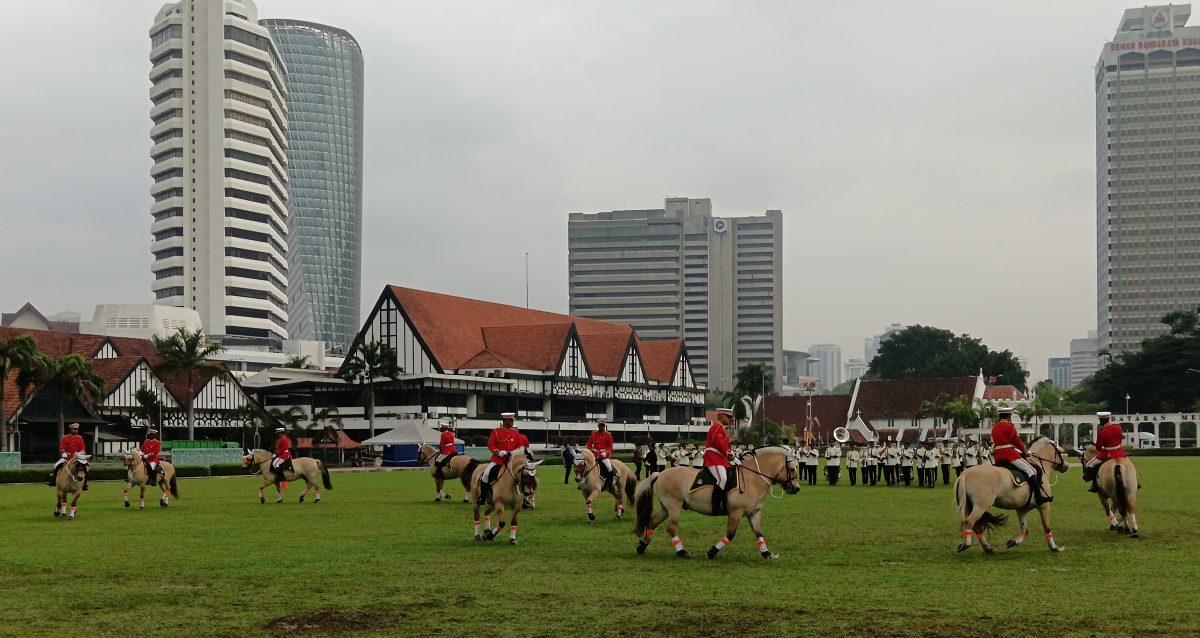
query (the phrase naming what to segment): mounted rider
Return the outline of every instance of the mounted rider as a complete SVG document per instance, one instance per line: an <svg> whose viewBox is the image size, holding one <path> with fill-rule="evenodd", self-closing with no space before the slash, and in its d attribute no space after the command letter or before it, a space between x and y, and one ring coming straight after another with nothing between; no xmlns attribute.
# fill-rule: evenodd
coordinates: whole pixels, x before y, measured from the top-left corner
<svg viewBox="0 0 1200 638"><path fill-rule="evenodd" d="M1035 502L1037 506L1054 501L1052 497L1047 495L1042 488L1042 477L1033 464L1029 463L1024 457L1027 451L1017 432L1015 425L1010 421L1013 411L1012 407L1002 407L998 409L999 420L992 428L991 435L994 446L994 458L998 463L1002 462L1014 467L1026 475L1030 484Z"/></svg>
<svg viewBox="0 0 1200 638"><path fill-rule="evenodd" d="M507 463L513 452L523 448L528 444L528 439L514 427L515 413L507 412L501 414L501 425L493 430L489 437L488 446L491 456L479 479L481 489L478 499L478 504L485 504L490 493L492 483L498 478L501 466Z"/></svg>
<svg viewBox="0 0 1200 638"><path fill-rule="evenodd" d="M452 423L448 421L444 421L439 424L441 433L439 439L438 454L435 458L435 466L437 474L440 477L445 467L457 453Z"/></svg>
<svg viewBox="0 0 1200 638"><path fill-rule="evenodd" d="M56 463L50 476L48 483L52 487L56 485L57 478L57 474L66 463L71 458L77 453L86 453L86 445L84 439L79 434L80 425L77 423L71 423L68 427L69 433L62 438L59 449L60 453L60 458ZM85 492L89 489L87 483L86 472L83 489Z"/></svg>
<svg viewBox="0 0 1200 638"><path fill-rule="evenodd" d="M703 469L711 473L717 483L713 487L713 511L720 511L725 507L718 507L718 502L723 506L727 501L725 490L729 469L740 462L730 452L730 441L728 433L733 417L733 410L729 408L716 408L716 418L707 432L704 452L702 461Z"/></svg>
<svg viewBox="0 0 1200 638"><path fill-rule="evenodd" d="M290 471L294 471L292 465L291 442L284 427L277 427L275 431L278 435L275 450L270 465L275 476L275 482L282 485L286 488L285 472Z"/></svg>
<svg viewBox="0 0 1200 638"><path fill-rule="evenodd" d="M604 418L596 420L597 430L591 433L586 444L587 449L592 452L596 459L603 483L601 490L606 491L612 487L614 473L611 461L614 445L611 433L606 430L607 424Z"/></svg>
<svg viewBox="0 0 1200 638"><path fill-rule="evenodd" d="M162 471L159 457L162 445L160 440L158 440L158 431L151 426L147 432L147 438L141 443L140 448L142 456L142 460L145 466L147 474L147 485L158 485L158 476Z"/></svg>
<svg viewBox="0 0 1200 638"><path fill-rule="evenodd" d="M1096 481L1100 467L1105 461L1127 457L1122 445L1124 438L1124 434L1120 424L1111 422L1111 413L1106 411L1096 412L1099 422L1095 443L1097 455L1083 467L1083 480L1092 482L1088 492L1096 493L1098 489Z"/></svg>

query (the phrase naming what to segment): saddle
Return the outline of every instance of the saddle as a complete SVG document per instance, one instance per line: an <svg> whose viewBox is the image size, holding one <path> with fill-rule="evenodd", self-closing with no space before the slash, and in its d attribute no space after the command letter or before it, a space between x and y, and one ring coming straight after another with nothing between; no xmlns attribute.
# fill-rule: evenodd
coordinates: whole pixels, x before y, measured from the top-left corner
<svg viewBox="0 0 1200 638"><path fill-rule="evenodd" d="M284 476L286 472L291 471L294 473L294 468L292 463L292 459L288 459L281 462L278 467L272 467L271 471L276 474L276 481L279 482L284 480Z"/></svg>
<svg viewBox="0 0 1200 638"><path fill-rule="evenodd" d="M435 463L435 474L437 478L444 479L444 469L457 454L450 454L441 460Z"/></svg>
<svg viewBox="0 0 1200 638"><path fill-rule="evenodd" d="M1014 486L1020 486L1027 482L1030 477L1024 472L1008 462L1004 461L998 463L999 466L1007 470L1011 473Z"/></svg>
<svg viewBox="0 0 1200 638"><path fill-rule="evenodd" d="M712 500L712 516L728 514L727 494L738 487L738 467L728 468L726 483L721 490L713 489ZM716 486L716 479L707 468L701 468L689 488L689 493L693 493L703 488ZM683 509L687 509L686 501Z"/></svg>

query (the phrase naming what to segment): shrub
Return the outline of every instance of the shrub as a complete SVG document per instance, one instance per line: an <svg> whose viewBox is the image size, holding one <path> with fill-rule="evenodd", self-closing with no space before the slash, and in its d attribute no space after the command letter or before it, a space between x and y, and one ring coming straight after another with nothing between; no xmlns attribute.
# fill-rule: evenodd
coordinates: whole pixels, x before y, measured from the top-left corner
<svg viewBox="0 0 1200 638"><path fill-rule="evenodd" d="M247 470L240 464L216 464L209 467L211 477L212 476L230 476L246 474Z"/></svg>

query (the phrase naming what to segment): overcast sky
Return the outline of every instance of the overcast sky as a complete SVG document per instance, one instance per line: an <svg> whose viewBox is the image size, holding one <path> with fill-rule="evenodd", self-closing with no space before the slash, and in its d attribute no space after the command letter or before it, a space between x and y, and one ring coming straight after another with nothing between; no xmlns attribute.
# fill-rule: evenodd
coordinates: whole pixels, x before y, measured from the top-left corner
<svg viewBox="0 0 1200 638"><path fill-rule="evenodd" d="M259 16L304 19L346 28L363 46L366 68L364 304L369 306L387 283L523 305L525 251L530 252L532 306L566 311L567 213L662 206L666 196L709 197L718 216L750 215L777 208L784 212L784 346L793 350L824 342L843 345L843 359L862 357L863 340L893 323L932 325L971 335L1027 359L1033 379L1046 377L1046 357L1067 355L1068 341L1095 328L1095 187L1093 66L1129 1L1001 2L644 2L404 2L259 0ZM96 303L150 303L148 29L161 2L81 0L11 4L0 26L0 309L11 312L28 300L48 314L71 308L89 318Z"/></svg>

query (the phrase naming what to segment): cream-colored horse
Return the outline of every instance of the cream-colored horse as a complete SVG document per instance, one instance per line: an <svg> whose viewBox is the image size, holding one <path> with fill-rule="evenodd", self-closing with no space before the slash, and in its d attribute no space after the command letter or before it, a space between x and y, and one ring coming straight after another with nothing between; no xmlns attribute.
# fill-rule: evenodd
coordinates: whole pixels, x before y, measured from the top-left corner
<svg viewBox="0 0 1200 638"><path fill-rule="evenodd" d="M1097 470L1096 479L1099 499L1109 522L1109 529L1139 538L1139 533L1136 515L1137 503L1137 491L1140 486L1137 469L1129 458L1116 458L1103 462ZM1085 465L1097 455L1095 446L1090 444L1084 448L1083 457Z"/></svg>
<svg viewBox="0 0 1200 638"><path fill-rule="evenodd" d="M484 526L481 532L479 498L482 488L479 480L487 465L481 464L474 469L471 476L471 500L473 504L473 527L475 541L490 541L498 536L506 525L506 517L511 511L510 544L517 544L518 517L525 504L525 495L521 486L521 477L525 462L525 454L517 452L512 454L505 464L499 466L499 475L491 485L486 501L487 507L484 513ZM493 531L491 524L491 515L494 511L496 515L497 525Z"/></svg>
<svg viewBox="0 0 1200 638"><path fill-rule="evenodd" d="M591 450L581 449L574 453L573 468L577 485L585 501L589 524L596 520L593 505L594 500L600 496L605 482L601 474L601 467ZM637 481L635 475L624 463L616 459L609 459L615 475L606 492L615 498L614 513L614 520L620 521L624 512L624 504L626 497L632 505Z"/></svg>
<svg viewBox="0 0 1200 638"><path fill-rule="evenodd" d="M1050 502L1037 507L1029 480L1015 486L1012 473L1004 467L989 464L968 467L955 482L955 501L960 515L963 540L956 550L962 553L972 545L972 537L977 536L983 550L988 554L994 551L985 536L989 531L1002 526L1007 520L1005 516L991 514L988 510L992 506L1016 511L1020 522L1020 532L1008 541L1007 547L1011 548L1021 544L1028 535L1027 514L1034 509L1038 509L1049 549L1053 552L1061 552L1064 548L1056 544L1051 531L1049 518ZM1042 487L1048 497L1053 493L1050 481L1051 471L1066 472L1068 468L1063 451L1053 440L1042 436L1029 445L1027 461L1042 468Z"/></svg>
<svg viewBox="0 0 1200 638"><path fill-rule="evenodd" d="M55 517L68 515L66 495L73 495L70 507L68 519L73 521L76 515L77 503L82 494L89 467L90 456L81 452L77 452L70 457L59 472L56 478L56 506L54 512Z"/></svg>
<svg viewBox="0 0 1200 638"><path fill-rule="evenodd" d="M767 547L762 531L761 518L766 497L774 485L780 485L787 494L796 494L800 489L798 459L792 448L773 446L754 450L745 457L739 467L731 468L730 472L738 472L738 486L727 494L727 521L725 537L709 548L707 556L712 559L732 540L743 517L748 518L755 537L758 552L765 559L778 558ZM637 522L634 532L639 538L637 553L643 554L653 538L655 528L665 520L676 557L691 558L678 536L680 512L685 508L712 517L712 487L703 487L691 492L691 487L698 473L707 469L695 469L680 466L669 468L642 481L636 488L635 499Z"/></svg>
<svg viewBox="0 0 1200 638"><path fill-rule="evenodd" d="M155 484L161 488L160 507L169 507L169 496L179 497L176 481L176 472L172 464L161 460L158 464L162 470L161 478L155 477L155 481L150 481L149 468L140 450L135 448L127 451L122 451L124 465L127 471L127 484L123 492L124 504L126 508L130 507L129 494L130 487L136 486L140 487L139 500L139 509L144 509L145 491L148 484Z"/></svg>
<svg viewBox="0 0 1200 638"><path fill-rule="evenodd" d="M291 460L293 470L284 472L282 476L277 476L276 471L271 467L272 453L262 449L256 449L247 452L243 457L243 466L252 472L263 475L264 483L258 488L260 503L265 503L264 489L274 482L279 495L275 503L281 503L285 499L286 482L302 478L306 484L305 490L300 495L299 502L303 502L309 491L315 491L315 502L321 502L320 486L316 483L320 479L326 489L333 489L327 468L321 460L308 457L295 457Z"/></svg>
<svg viewBox="0 0 1200 638"><path fill-rule="evenodd" d="M451 496L444 492L444 482L450 479L459 478L464 488L463 503L469 502L470 476L478 461L464 454L459 454L453 457L442 467L440 473L436 465L436 459L440 450L435 446L427 443L421 445L417 457L418 464L427 464L435 483L436 491L435 501L450 500Z"/></svg>

